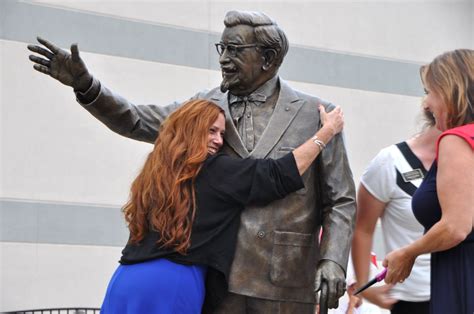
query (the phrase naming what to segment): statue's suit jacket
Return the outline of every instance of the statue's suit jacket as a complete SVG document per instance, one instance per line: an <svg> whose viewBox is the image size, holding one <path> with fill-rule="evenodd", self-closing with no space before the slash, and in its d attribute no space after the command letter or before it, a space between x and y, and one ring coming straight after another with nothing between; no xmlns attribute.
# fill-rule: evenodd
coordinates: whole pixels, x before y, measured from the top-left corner
<svg viewBox="0 0 474 314"><path fill-rule="evenodd" d="M303 175L305 188L294 193L283 199L262 207L248 207L242 214L237 246L230 277L229 290L238 294L273 300L281 300L314 303L314 279L318 261L324 259L334 261L346 270L354 224L355 208L355 190L352 176L347 157L342 134L338 134L328 144L313 164ZM244 146L232 121L228 106L228 95L217 88L196 94L193 98L208 99L220 105L226 111L226 129L224 150L229 154L245 158L278 158L292 150L310 138L320 126L318 104L323 104L328 110L335 106L317 98L294 90L280 79L280 94L272 116L265 130L253 151L249 153ZM159 127L168 114L181 104L176 103L163 107L152 105L134 105L102 86L98 96L91 104L82 104L86 109L115 132L130 138L152 143L156 139ZM318 239L322 225L324 231L320 245Z"/></svg>

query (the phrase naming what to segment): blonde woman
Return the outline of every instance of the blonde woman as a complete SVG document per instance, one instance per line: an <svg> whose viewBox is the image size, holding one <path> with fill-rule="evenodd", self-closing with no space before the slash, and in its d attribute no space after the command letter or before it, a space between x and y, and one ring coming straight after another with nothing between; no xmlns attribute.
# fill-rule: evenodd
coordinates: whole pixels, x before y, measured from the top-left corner
<svg viewBox="0 0 474 314"><path fill-rule="evenodd" d="M470 314L474 313L474 236L473 228L474 222L474 77L474 50L462 49L445 53L437 57L429 64L421 68L421 74L426 93L425 108L434 114L436 121L436 127L443 132L438 140L437 155L434 163L413 198L413 208L415 216L426 229L424 236L412 243L387 255L383 263L388 270L385 282L393 284L402 282L409 276L415 260L420 254L431 253L431 313L461 313Z"/></svg>

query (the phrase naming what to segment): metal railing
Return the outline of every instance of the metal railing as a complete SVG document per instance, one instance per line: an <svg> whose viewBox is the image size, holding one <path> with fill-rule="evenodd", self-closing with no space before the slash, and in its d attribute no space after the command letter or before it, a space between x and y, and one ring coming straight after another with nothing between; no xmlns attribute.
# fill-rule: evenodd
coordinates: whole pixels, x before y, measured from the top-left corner
<svg viewBox="0 0 474 314"><path fill-rule="evenodd" d="M78 308L52 308L40 309L24 310L18 311L2 312L0 313L7 314L99 314L100 312L100 308L99 308L98 308L76 307Z"/></svg>

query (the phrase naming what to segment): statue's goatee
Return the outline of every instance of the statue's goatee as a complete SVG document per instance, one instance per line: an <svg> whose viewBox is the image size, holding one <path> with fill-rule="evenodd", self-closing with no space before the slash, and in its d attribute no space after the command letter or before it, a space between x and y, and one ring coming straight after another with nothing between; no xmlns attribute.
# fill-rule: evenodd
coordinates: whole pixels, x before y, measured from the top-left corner
<svg viewBox="0 0 474 314"><path fill-rule="evenodd" d="M229 87L229 81L225 79L223 79L221 83L220 88L221 92L224 93L228 91Z"/></svg>

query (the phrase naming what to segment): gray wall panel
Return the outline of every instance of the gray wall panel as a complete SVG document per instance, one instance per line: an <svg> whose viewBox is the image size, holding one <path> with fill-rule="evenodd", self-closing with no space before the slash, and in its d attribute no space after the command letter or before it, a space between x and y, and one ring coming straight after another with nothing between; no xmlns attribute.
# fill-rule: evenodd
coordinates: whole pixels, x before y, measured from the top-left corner
<svg viewBox="0 0 474 314"><path fill-rule="evenodd" d="M128 233L123 216L119 208L45 202L38 203L18 200L0 200L0 242L19 242L53 244L80 245L106 246L123 247L127 241ZM379 258L384 255L381 227L377 225L375 233L374 250Z"/></svg>
<svg viewBox="0 0 474 314"><path fill-rule="evenodd" d="M8 0L1 2L2 39L32 43L38 34L64 47L69 47L72 41L79 43L81 50L96 53L213 70L219 70L218 57L213 44L219 40L220 34L179 28L81 12ZM422 90L418 75L419 64L414 63L341 53L312 48L292 46L286 59L282 66L281 73L284 79L347 88L412 96L422 95Z"/></svg>
<svg viewBox="0 0 474 314"><path fill-rule="evenodd" d="M1 17L4 23L3 39L33 43L38 35L54 42L63 47L69 47L72 41L78 42L81 50L96 53L166 63L202 68L218 68L217 59L212 67L209 63L209 57L210 51L214 56L214 48L210 43L217 41L217 34L175 28L117 18L61 9L38 5L7 0L3 3L4 9Z"/></svg>
<svg viewBox="0 0 474 314"><path fill-rule="evenodd" d="M119 208L57 203L16 201L8 200L0 200L0 242L20 242L87 245L114 246L122 246L127 242L128 232L122 214Z"/></svg>

